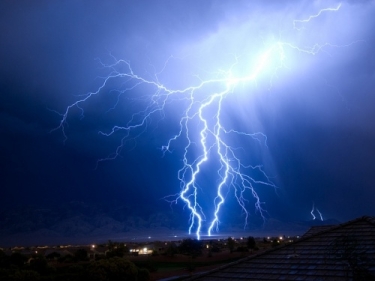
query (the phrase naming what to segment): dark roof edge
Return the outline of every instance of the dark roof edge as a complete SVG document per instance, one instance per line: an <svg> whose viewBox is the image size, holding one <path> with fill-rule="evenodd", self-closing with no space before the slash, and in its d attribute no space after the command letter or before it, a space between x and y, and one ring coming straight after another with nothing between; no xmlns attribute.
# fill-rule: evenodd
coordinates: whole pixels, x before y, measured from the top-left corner
<svg viewBox="0 0 375 281"><path fill-rule="evenodd" d="M306 237L302 237L296 241L288 244L283 245L273 248L269 249L257 254L249 256L239 260L223 265L219 267L202 273L198 273L187 280L193 280L197 279L201 277L228 267L241 263L248 260L254 259L258 257L286 247L290 247L294 245L310 239L314 237L319 236L326 233L342 227L346 227L346 226L357 222L364 221L375 226L375 217L367 216L363 216L337 225L335 225L330 228L321 231Z"/></svg>

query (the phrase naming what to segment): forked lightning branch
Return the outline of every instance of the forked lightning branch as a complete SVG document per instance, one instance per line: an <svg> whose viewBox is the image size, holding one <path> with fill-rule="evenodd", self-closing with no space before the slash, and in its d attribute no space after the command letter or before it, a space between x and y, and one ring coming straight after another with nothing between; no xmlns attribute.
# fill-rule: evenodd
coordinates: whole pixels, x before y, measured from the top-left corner
<svg viewBox="0 0 375 281"><path fill-rule="evenodd" d="M103 65L109 72L98 89L85 95L66 107L65 111L60 114L61 120L56 130L60 130L66 140L68 136L67 119L78 109L83 117L87 101L98 95L105 99L108 84L114 80L121 80L122 88L117 90L120 98L132 93L140 92L141 85L148 85L147 89L153 89L145 106L142 110L133 113L128 120L122 120L120 125L115 125L107 132L99 132L107 137L123 132L122 139L112 155L99 161L114 159L119 156L127 139L136 137L151 124L151 120L163 118L165 109L172 105L184 106L178 120L178 130L172 132L161 148L164 153L174 153L174 147L180 146L182 164L176 173L181 186L176 186L176 194L165 197L170 202L182 202L191 214L188 224L189 233L195 235L199 240L204 230L206 235L210 235L219 230L221 211L229 193L234 196L245 215L245 225L249 218L249 202L253 202L255 210L264 218L265 206L258 194L258 188L272 188L276 187L263 169L261 164L250 165L240 149L229 142L232 137L249 138L249 145L262 143L264 149L267 138L262 132L245 132L229 127L223 122L223 112L226 102L236 95L238 88L242 89L253 84L266 73L270 74L271 80L283 69L291 54L312 56L331 48L343 47L333 43L319 42L318 38L312 46L300 46L281 40L275 41L256 51L252 50L246 57L251 57L250 63L244 67L245 62L234 57L232 64L217 71L211 79L197 79L197 83L180 89L170 87L162 82L155 73L154 79L150 79L135 72L130 63L124 60L117 60L112 64ZM305 24L313 24L324 14L339 12L341 5L317 11L305 19L294 20L291 24L291 32L302 32ZM209 173L214 179L215 185L206 186L200 182L203 173ZM205 189L214 189L215 195L208 204ZM207 169L207 165L214 166L215 170ZM141 94L143 102L145 96Z"/></svg>

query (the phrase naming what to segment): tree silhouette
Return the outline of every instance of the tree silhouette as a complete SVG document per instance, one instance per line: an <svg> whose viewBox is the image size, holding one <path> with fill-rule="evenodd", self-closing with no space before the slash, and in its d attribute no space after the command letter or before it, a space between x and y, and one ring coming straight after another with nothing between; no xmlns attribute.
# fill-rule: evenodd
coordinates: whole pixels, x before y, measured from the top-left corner
<svg viewBox="0 0 375 281"><path fill-rule="evenodd" d="M196 239L192 239L188 238L190 239L184 239L178 248L180 252L180 253L188 255L194 258L201 255L202 253L202 246L203 248L202 242Z"/></svg>
<svg viewBox="0 0 375 281"><path fill-rule="evenodd" d="M248 249L252 249L252 250L256 248L256 242L254 237L250 236L247 238L247 245Z"/></svg>
<svg viewBox="0 0 375 281"><path fill-rule="evenodd" d="M107 259L102 259L98 261L91 262L87 269L88 273L88 280L97 281L137 281L138 271L137 267L133 263L126 259L118 257L115 257Z"/></svg>
<svg viewBox="0 0 375 281"><path fill-rule="evenodd" d="M231 253L234 251L235 246L235 242L233 238L232 237L228 237L227 242L228 247Z"/></svg>

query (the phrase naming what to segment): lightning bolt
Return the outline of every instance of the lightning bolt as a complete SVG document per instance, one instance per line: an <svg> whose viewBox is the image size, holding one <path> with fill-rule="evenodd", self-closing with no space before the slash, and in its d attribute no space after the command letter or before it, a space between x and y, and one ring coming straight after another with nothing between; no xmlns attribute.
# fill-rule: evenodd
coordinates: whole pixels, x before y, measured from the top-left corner
<svg viewBox="0 0 375 281"><path fill-rule="evenodd" d="M318 213L321 221L323 221L323 216L321 212L320 213L319 209L315 208L315 204L313 203L312 209L311 212L310 212L313 218L314 221L316 218L315 213L314 215L315 209Z"/></svg>
<svg viewBox="0 0 375 281"><path fill-rule="evenodd" d="M320 217L321 221L323 221L323 216L321 212L317 209L316 209Z"/></svg>
<svg viewBox="0 0 375 281"><path fill-rule="evenodd" d="M310 212L313 218L314 221L316 218L316 216L314 214L315 209L315 205L314 202L312 208L311 212Z"/></svg>
<svg viewBox="0 0 375 281"><path fill-rule="evenodd" d="M318 11L318 13L314 15L310 15L307 19L299 20L295 20L293 21L293 25L296 30L301 30L304 25L305 24L320 16L321 16L322 13L329 12L337 12L340 8L342 4L340 3L336 6L338 7L328 8L322 9ZM300 27L297 26L302 26Z"/></svg>
<svg viewBox="0 0 375 281"><path fill-rule="evenodd" d="M130 119L122 125L115 125L107 132L99 131L101 135L108 137L120 132L124 133L114 153L105 158L97 160L99 162L114 159L120 155L121 151L128 140L137 137L146 131L155 119L160 120L164 118L166 109L178 104L183 106L178 124L178 129L165 143L161 148L163 154L172 153L175 147L182 147L182 167L178 170L177 175L180 182L180 189L178 193L165 197L168 202L175 203L180 199L190 212L189 234L194 233L199 240L203 226L207 227L207 234L211 236L213 231L217 231L220 223L220 213L227 196L232 192L245 216L245 226L248 220L249 194L253 201L255 208L264 219L266 211L256 189L261 186L276 188L276 186L267 175L262 166L245 164L242 156L244 149L235 145L230 141L234 136L253 140L261 145L266 146L267 137L262 132L248 133L230 128L222 122L223 106L230 97L236 94L238 88L251 84L256 85L257 81L266 73L271 73L271 82L280 69L284 68L287 57L287 50L313 56L328 47L343 47L327 43L318 44L308 47L300 47L289 42L284 42L280 40L268 45L262 50L251 55L251 65L239 56L234 57L232 66L225 70L220 70L213 74L211 79L203 79L198 76L195 84L187 87L177 88L169 87L161 82L159 76L167 66L172 57L166 61L162 71L154 75L151 79L141 75L134 71L130 62L113 57L114 63L110 64L102 63L103 67L109 70L109 75L103 78L103 82L98 89L85 95L67 107L64 112L58 113L61 117L59 125L52 131L60 129L66 142L67 119L72 113L74 109L78 109L82 119L84 115L84 104L90 99L103 93L112 81L121 81L122 88L115 90L119 97L111 109L115 108L122 95L133 93L137 90L151 94L137 98L144 104L144 109L131 115ZM335 8L324 9L304 20L294 20L293 27L299 31L300 27L327 12L336 12L341 8L341 4ZM202 178L207 172L209 165L216 167L212 174L216 179L216 186L204 186ZM212 203L211 211L207 211L203 203L207 202L205 196L205 191L215 190ZM313 204L312 216L315 220Z"/></svg>

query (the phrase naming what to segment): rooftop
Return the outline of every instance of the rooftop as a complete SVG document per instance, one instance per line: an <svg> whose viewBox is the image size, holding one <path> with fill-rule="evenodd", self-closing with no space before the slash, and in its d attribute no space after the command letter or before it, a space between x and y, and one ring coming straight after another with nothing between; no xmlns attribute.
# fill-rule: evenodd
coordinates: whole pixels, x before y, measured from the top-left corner
<svg viewBox="0 0 375 281"><path fill-rule="evenodd" d="M366 216L335 226L316 228L310 230L300 239L293 243L287 244L270 250L221 267L211 271L193 276L190 280L205 280L209 281L236 280L375 280L375 217L369 217Z"/></svg>

